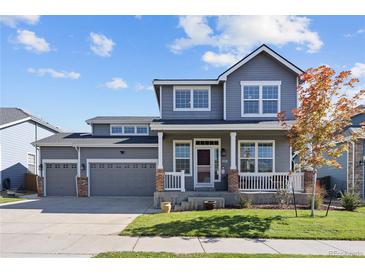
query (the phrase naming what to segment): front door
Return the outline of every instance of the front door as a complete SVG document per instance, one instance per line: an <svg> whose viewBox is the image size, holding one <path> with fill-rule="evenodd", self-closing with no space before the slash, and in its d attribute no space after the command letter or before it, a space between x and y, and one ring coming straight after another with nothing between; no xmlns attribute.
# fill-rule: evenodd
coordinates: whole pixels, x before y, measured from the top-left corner
<svg viewBox="0 0 365 274"><path fill-rule="evenodd" d="M210 148L197 148L196 151L196 186L209 186L213 185L213 181L212 154L212 149Z"/></svg>

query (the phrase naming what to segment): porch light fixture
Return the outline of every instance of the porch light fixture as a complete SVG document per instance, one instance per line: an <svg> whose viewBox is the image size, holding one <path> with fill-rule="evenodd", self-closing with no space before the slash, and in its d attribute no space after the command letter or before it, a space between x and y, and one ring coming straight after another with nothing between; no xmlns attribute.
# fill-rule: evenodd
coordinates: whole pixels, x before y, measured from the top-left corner
<svg viewBox="0 0 365 274"><path fill-rule="evenodd" d="M221 157L226 157L226 152L225 148L222 148L221 151Z"/></svg>
<svg viewBox="0 0 365 274"><path fill-rule="evenodd" d="M122 154L124 154L124 151L122 150L119 152Z"/></svg>
<svg viewBox="0 0 365 274"><path fill-rule="evenodd" d="M81 170L85 170L85 164L81 164Z"/></svg>
<svg viewBox="0 0 365 274"><path fill-rule="evenodd" d="M364 160L360 160L359 163L360 166L364 166L365 165L365 161Z"/></svg>
<svg viewBox="0 0 365 274"><path fill-rule="evenodd" d="M43 170L43 165L41 164L39 164L39 170Z"/></svg>

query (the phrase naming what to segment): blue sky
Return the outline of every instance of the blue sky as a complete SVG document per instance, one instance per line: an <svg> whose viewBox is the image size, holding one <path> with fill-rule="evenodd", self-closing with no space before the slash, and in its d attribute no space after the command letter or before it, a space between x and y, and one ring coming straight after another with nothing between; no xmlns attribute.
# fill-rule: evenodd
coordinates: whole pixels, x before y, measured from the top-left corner
<svg viewBox="0 0 365 274"><path fill-rule="evenodd" d="M144 16L140 17L128 16L35 16L31 17L1 17L1 105L20 107L68 131L90 131L84 120L99 115L158 115L157 103L150 82L155 78L215 78L231 64L261 44L265 43L303 69L324 64L331 65L336 71L352 69L365 86L365 16L320 16L270 17L264 16L214 17Z"/></svg>

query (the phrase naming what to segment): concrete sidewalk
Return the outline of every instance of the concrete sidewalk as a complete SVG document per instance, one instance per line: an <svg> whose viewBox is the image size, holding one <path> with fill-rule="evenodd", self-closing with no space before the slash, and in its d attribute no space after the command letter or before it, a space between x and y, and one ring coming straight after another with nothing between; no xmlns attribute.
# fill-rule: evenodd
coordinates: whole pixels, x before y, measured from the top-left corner
<svg viewBox="0 0 365 274"><path fill-rule="evenodd" d="M0 254L1 257L90 257L100 252L113 251L161 251L179 253L215 253L219 252L226 253L256 253L289 254L326 255L346 255L365 256L365 241L343 241L321 240L293 240L271 239L248 239L226 238L208 238L172 237L168 238L156 237L125 237L114 235L73 235L58 237L55 235L32 235L32 240L25 244L8 246L7 251ZM39 249L40 244L43 248Z"/></svg>

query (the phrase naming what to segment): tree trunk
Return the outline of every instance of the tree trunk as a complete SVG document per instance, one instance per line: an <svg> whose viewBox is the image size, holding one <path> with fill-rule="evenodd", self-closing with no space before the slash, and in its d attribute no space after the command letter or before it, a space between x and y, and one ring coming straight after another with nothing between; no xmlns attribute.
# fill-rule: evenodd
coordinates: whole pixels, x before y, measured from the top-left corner
<svg viewBox="0 0 365 274"><path fill-rule="evenodd" d="M317 171L315 168L313 171L313 175L312 192L311 209L311 217L315 217L315 208L316 192L316 187L317 175Z"/></svg>

